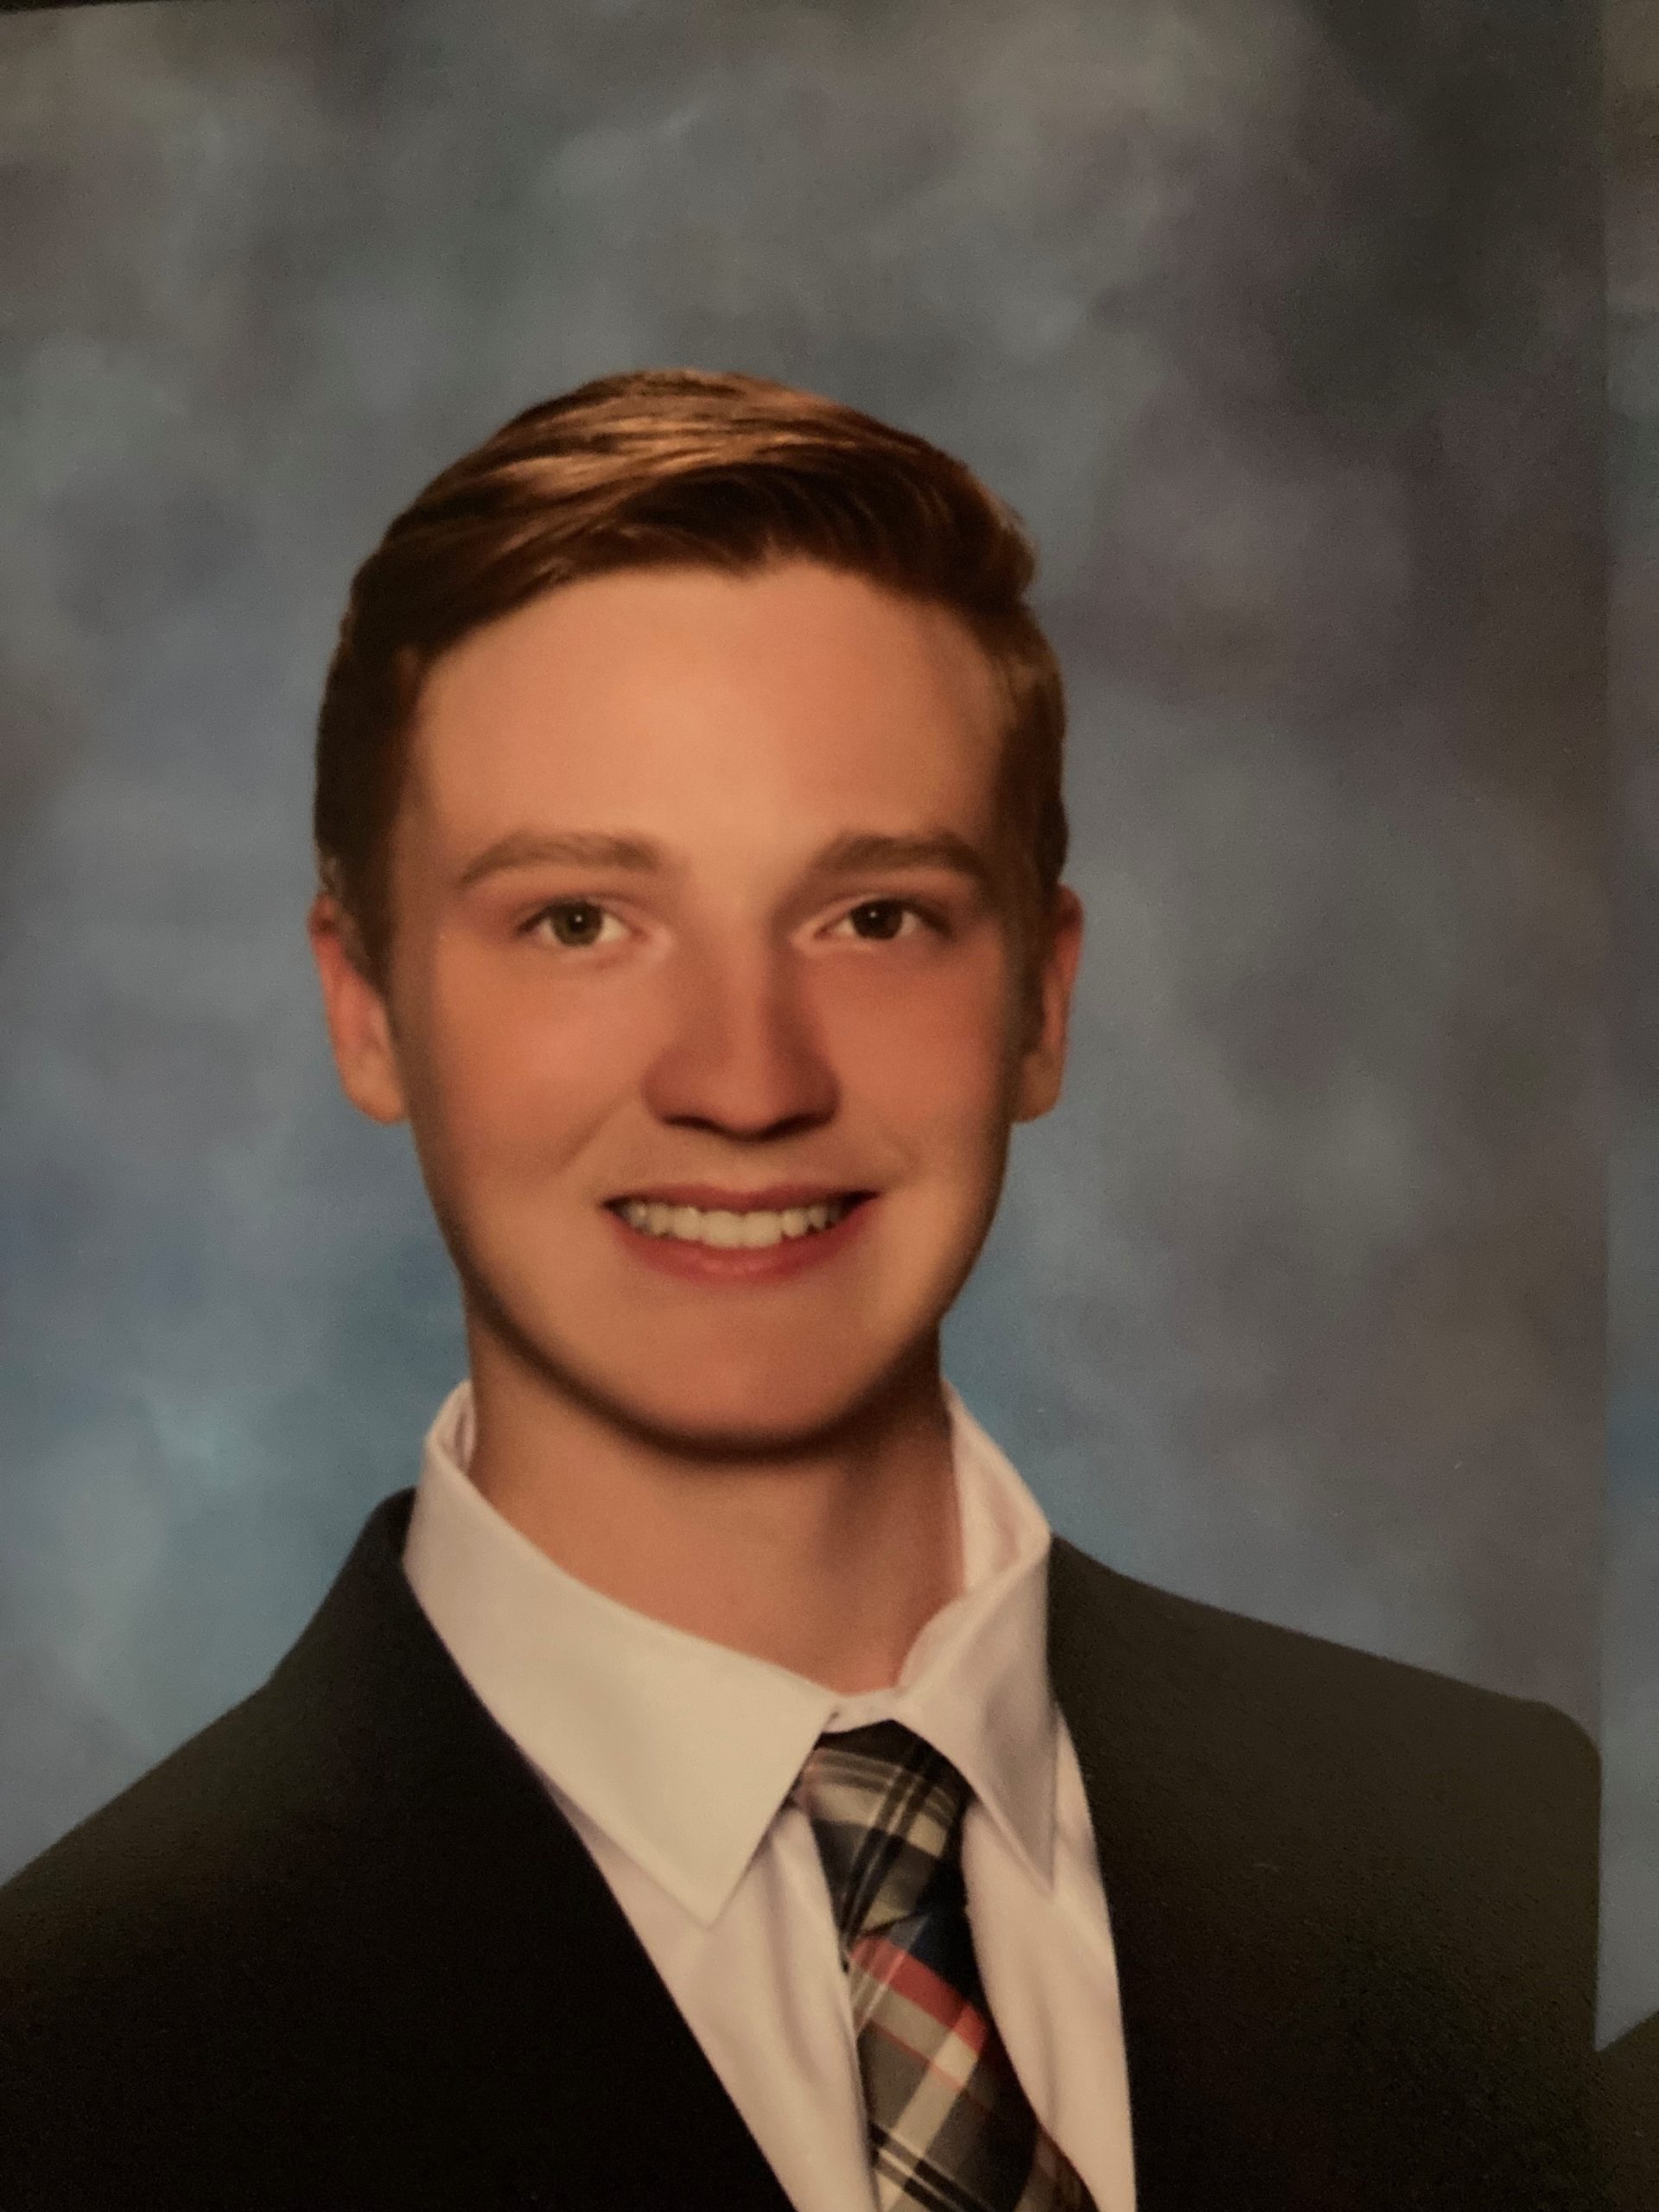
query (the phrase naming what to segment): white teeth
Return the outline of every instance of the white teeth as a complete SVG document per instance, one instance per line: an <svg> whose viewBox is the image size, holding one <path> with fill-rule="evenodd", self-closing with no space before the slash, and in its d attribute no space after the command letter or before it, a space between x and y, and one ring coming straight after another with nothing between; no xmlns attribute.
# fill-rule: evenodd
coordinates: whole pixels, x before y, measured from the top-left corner
<svg viewBox="0 0 1659 2212"><path fill-rule="evenodd" d="M698 1243L720 1249L763 1249L826 1229L839 1221L849 1209L849 1201L839 1199L778 1211L755 1209L741 1212L726 1209L706 1211L692 1206L631 1198L620 1202L618 1210L631 1227L645 1234Z"/></svg>

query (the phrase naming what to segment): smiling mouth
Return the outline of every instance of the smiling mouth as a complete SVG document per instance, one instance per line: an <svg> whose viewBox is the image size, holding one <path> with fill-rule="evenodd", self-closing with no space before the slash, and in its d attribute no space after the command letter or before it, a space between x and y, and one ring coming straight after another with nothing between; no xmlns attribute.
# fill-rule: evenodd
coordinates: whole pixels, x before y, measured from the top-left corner
<svg viewBox="0 0 1659 2212"><path fill-rule="evenodd" d="M868 1192L847 1192L809 1204L775 1209L713 1209L630 1197L611 1202L609 1209L632 1229L643 1235L721 1249L760 1249L823 1233L835 1227L872 1194Z"/></svg>

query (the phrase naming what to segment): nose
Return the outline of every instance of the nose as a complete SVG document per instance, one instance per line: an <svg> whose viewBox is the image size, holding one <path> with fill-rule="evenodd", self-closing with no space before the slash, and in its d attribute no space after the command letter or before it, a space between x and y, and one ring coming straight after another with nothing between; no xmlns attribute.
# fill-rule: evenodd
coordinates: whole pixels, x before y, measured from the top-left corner
<svg viewBox="0 0 1659 2212"><path fill-rule="evenodd" d="M786 951L751 946L702 954L681 964L667 982L671 1001L666 1042L648 1069L645 1101L658 1120L751 1141L793 1135L830 1120L838 1106L838 1084L815 1028L802 977L792 969Z"/></svg>

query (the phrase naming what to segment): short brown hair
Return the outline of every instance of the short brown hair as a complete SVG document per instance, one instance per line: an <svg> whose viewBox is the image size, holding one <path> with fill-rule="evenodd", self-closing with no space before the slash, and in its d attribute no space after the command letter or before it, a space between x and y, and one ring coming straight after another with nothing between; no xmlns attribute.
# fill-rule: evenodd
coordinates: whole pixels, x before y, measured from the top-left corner
<svg viewBox="0 0 1659 2212"><path fill-rule="evenodd" d="M598 379L522 413L438 475L392 523L355 575L321 701L316 747L314 830L321 885L344 908L371 974L383 974L391 938L389 847L400 794L405 739L425 677L440 655L467 635L559 585L620 569L676 565L748 573L787 558L809 558L958 614L985 651L1006 696L1007 712L998 814L1029 942L1041 939L1065 856L1068 833L1061 788L1065 702L1055 654L1025 601L1036 557L1019 519L960 461L919 438L830 400L749 376L652 369Z"/></svg>

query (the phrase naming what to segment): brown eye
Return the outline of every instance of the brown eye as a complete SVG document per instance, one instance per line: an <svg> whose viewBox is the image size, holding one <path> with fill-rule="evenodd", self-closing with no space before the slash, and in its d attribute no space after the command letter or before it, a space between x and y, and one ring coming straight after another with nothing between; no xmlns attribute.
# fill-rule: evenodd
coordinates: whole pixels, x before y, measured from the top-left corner
<svg viewBox="0 0 1659 2212"><path fill-rule="evenodd" d="M599 943L607 918L606 909L590 901L569 900L547 908L539 918L560 945L571 949L583 949Z"/></svg>
<svg viewBox="0 0 1659 2212"><path fill-rule="evenodd" d="M891 940L899 934L910 912L902 902L895 899L868 900L850 910L848 918L855 934L863 938L879 941Z"/></svg>

